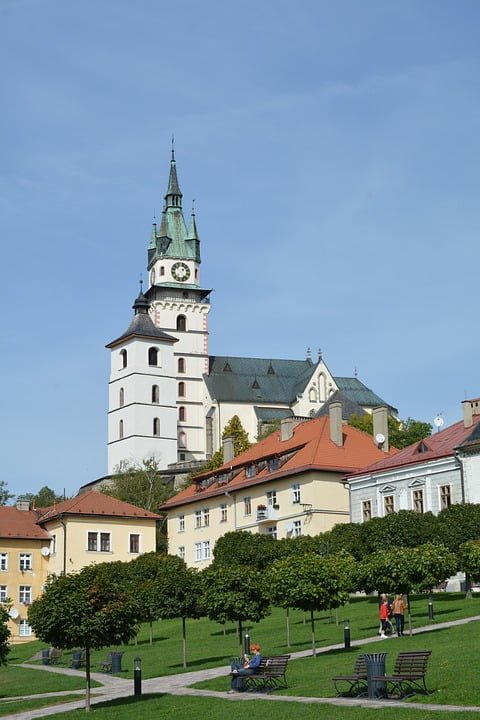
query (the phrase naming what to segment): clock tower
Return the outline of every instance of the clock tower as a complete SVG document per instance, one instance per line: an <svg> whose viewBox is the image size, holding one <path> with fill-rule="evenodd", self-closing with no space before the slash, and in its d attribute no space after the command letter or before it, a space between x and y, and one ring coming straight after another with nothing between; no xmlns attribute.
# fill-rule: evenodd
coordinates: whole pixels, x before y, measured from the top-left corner
<svg viewBox="0 0 480 720"><path fill-rule="evenodd" d="M151 318L157 327L177 339L174 349L174 365L176 386L178 462L206 459L206 449L203 375L209 371L208 348L208 316L210 309L210 290L202 288L200 284L200 242L193 208L188 228L183 214L182 195L179 185L174 150L172 146L169 179L160 226L154 221L148 251L149 290L145 294L151 306Z"/></svg>

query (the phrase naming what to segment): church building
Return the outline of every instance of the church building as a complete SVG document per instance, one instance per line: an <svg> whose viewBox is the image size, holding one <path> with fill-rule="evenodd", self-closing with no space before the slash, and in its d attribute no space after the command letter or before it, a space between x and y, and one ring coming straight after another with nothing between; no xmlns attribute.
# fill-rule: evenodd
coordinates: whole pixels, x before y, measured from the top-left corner
<svg viewBox="0 0 480 720"><path fill-rule="evenodd" d="M139 464L145 458L156 458L162 470L176 463L185 467L208 458L221 446L223 430L233 415L238 415L252 443L268 423L288 417L301 420L313 418L333 395L339 393L362 411L370 412L376 406L386 406L393 415L396 410L363 384L357 377L334 377L320 354L314 362L308 350L306 359L298 360L220 356L210 356L208 322L211 305L211 290L202 286L200 244L194 209L187 225L184 215L174 152L172 147L169 177L160 224L153 223L147 257L148 289L142 290L133 305L134 315L126 331L106 346L111 352L108 416L108 474L114 473L122 461Z"/></svg>

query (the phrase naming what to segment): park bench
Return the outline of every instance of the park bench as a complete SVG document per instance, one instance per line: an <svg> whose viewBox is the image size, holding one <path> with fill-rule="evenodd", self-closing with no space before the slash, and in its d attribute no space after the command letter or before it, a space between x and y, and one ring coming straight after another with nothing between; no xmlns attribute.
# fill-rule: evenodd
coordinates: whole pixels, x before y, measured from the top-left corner
<svg viewBox="0 0 480 720"><path fill-rule="evenodd" d="M359 654L356 659L352 674L339 675L332 678L336 690L338 695L359 695L367 693L367 671L365 654ZM347 688L342 690L339 686L345 683L347 684Z"/></svg>
<svg viewBox="0 0 480 720"><path fill-rule="evenodd" d="M412 651L400 652L396 659L393 674L389 675L374 677L373 681L384 681L387 685L390 695L398 694L400 697L404 698L419 692L428 694L425 678L427 668L428 660L431 654L430 650L426 651Z"/></svg>
<svg viewBox="0 0 480 720"><path fill-rule="evenodd" d="M254 691L263 690L271 691L281 687L287 687L286 674L287 666L290 655L280 655L276 656L263 657L260 665L254 674L245 676L244 679L245 689Z"/></svg>

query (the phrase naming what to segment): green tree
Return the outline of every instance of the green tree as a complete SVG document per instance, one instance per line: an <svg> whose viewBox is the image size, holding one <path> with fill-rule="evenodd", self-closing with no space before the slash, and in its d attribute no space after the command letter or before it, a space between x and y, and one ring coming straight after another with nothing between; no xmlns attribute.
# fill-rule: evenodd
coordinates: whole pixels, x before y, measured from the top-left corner
<svg viewBox="0 0 480 720"><path fill-rule="evenodd" d="M0 481L0 505L6 505L10 499L14 498L13 494L9 493L7 485L8 484L4 481Z"/></svg>
<svg viewBox="0 0 480 720"><path fill-rule="evenodd" d="M338 523L329 531L327 531L318 536L319 543L321 550L321 554L337 554L343 551L348 553L358 560L362 558L365 553L363 536L364 528L368 523L363 524L355 523Z"/></svg>
<svg viewBox="0 0 480 720"><path fill-rule="evenodd" d="M54 490L53 490L47 486L43 486L36 494L30 493L25 493L24 498L29 500L31 507L38 508L48 508L56 503L65 501L64 495L57 495Z"/></svg>
<svg viewBox="0 0 480 720"><path fill-rule="evenodd" d="M232 531L226 533L217 540L214 547L214 565L224 564L229 565L234 564L252 567L258 570L262 570L270 565L275 558L277 542L271 536L264 534L253 534L247 531Z"/></svg>
<svg viewBox="0 0 480 720"><path fill-rule="evenodd" d="M400 511L388 514L383 517L376 517L360 525L361 550L365 554L372 553L381 548L400 547L414 547L435 541L438 537L437 528L437 518L430 512L420 513L410 510L400 510Z"/></svg>
<svg viewBox="0 0 480 720"><path fill-rule="evenodd" d="M238 415L234 415L226 425L222 433L222 439L233 437L234 456L237 456L246 450L252 445ZM192 474L192 477L221 466L224 462L223 457L223 446L212 455L212 456L199 470Z"/></svg>
<svg viewBox="0 0 480 720"><path fill-rule="evenodd" d="M264 439L270 435L274 432L279 431L281 426L281 420L276 419L264 424L261 429L256 439L257 443Z"/></svg>
<svg viewBox="0 0 480 720"><path fill-rule="evenodd" d="M389 444L394 447L400 449L426 438L431 435L432 429L432 424L407 418L404 422L389 415L387 420L389 437ZM352 415L348 421L348 424L361 430L373 436L373 416L368 413L362 416Z"/></svg>
<svg viewBox="0 0 480 720"><path fill-rule="evenodd" d="M201 572L202 589L203 587L202 600L204 612L210 619L220 623L235 622L237 626L240 654L242 653L243 623L248 620L258 622L270 612L270 600L263 574L257 570L248 566L213 564Z"/></svg>
<svg viewBox="0 0 480 720"><path fill-rule="evenodd" d="M140 555L128 564L128 570L138 603L139 607L139 620L149 623L149 641L151 646L153 643L153 622L159 619L160 615L157 594L157 580L161 573L162 566L161 561L161 556L155 552L151 552Z"/></svg>
<svg viewBox="0 0 480 720"><path fill-rule="evenodd" d="M68 574L51 578L48 582L42 595L30 605L28 615L29 623L39 639L53 646L65 649L84 648L86 663L86 711L90 710L90 650L126 643L136 635L139 610L136 599L127 582L126 563L103 563L86 567L77 574Z"/></svg>
<svg viewBox="0 0 480 720"><path fill-rule="evenodd" d="M453 505L441 511L437 517L437 533L438 541L443 543L453 552L458 553L462 544L470 540L476 540L480 539L480 504L465 503Z"/></svg>
<svg viewBox="0 0 480 720"><path fill-rule="evenodd" d="M297 608L310 613L312 645L312 654L315 655L315 629L314 612L340 606L347 601L352 583L354 560L351 556L345 554L334 556L321 557L315 554L306 554L302 556L295 555L276 561L269 570L267 581L273 603L288 608Z"/></svg>
<svg viewBox="0 0 480 720"><path fill-rule="evenodd" d="M107 495L143 508L152 512L156 512L161 504L171 497L175 492L171 483L165 481L159 470L158 461L154 458L148 458L143 460L141 464L137 464L126 462L121 462L111 480L109 485L102 487L102 492ZM166 526L164 522L158 522L157 527L156 552L166 552L167 546Z"/></svg>
<svg viewBox="0 0 480 720"><path fill-rule="evenodd" d="M8 625L9 616L8 609L8 605L1 603L0 606L0 665L6 664L7 655L10 651L10 643L9 645L10 631Z"/></svg>
<svg viewBox="0 0 480 720"><path fill-rule="evenodd" d="M458 566L461 571L465 572L466 576L467 597L471 597L471 581L479 582L480 578L480 541L476 540L469 540L462 544L460 547L458 555Z"/></svg>

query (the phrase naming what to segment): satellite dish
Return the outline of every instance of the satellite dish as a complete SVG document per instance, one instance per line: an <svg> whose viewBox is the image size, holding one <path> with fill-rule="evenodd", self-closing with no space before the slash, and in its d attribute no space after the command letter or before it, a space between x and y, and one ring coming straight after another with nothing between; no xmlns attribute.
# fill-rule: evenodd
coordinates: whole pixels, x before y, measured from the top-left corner
<svg viewBox="0 0 480 720"><path fill-rule="evenodd" d="M375 440L378 445L382 445L385 441L385 435L382 433L377 433L375 437Z"/></svg>
<svg viewBox="0 0 480 720"><path fill-rule="evenodd" d="M288 523L286 526L286 532L288 533L292 533L294 528L292 523Z"/></svg>
<svg viewBox="0 0 480 720"><path fill-rule="evenodd" d="M9 612L9 615L11 619L14 619L18 618L19 614L19 612L16 608L12 607Z"/></svg>
<svg viewBox="0 0 480 720"><path fill-rule="evenodd" d="M50 550L49 548L45 546L46 547L42 547L41 552L41 553L43 557L48 557L50 554Z"/></svg>
<svg viewBox="0 0 480 720"><path fill-rule="evenodd" d="M437 415L434 419L433 421L435 426L439 429L444 425L444 420L442 416L441 415Z"/></svg>

